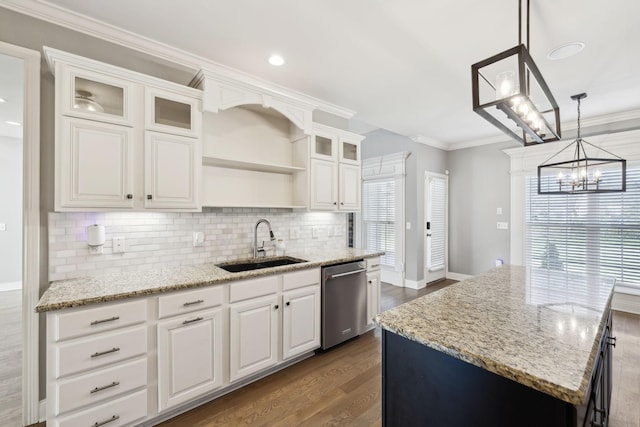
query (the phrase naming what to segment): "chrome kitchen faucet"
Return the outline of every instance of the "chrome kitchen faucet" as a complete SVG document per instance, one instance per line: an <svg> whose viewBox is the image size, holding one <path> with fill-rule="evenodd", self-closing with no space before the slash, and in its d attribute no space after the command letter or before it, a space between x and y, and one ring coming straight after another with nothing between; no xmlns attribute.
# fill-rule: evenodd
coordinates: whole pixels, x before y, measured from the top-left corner
<svg viewBox="0 0 640 427"><path fill-rule="evenodd" d="M257 242L257 232L258 228L261 223L265 223L269 230L270 240L275 241L276 239L272 230L270 222L266 219L263 218L258 220L255 225L254 232L254 242L253 249L254 247L253 256L254 259L259 257L265 257L266 253L264 247L264 240L259 248Z"/></svg>

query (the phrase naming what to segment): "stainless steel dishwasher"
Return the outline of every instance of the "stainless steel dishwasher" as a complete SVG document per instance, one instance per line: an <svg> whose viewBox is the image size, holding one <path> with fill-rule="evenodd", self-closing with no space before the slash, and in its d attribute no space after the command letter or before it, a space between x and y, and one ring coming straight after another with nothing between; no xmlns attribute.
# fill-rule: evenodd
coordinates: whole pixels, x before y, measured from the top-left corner
<svg viewBox="0 0 640 427"><path fill-rule="evenodd" d="M324 350L359 335L366 325L366 272L365 264L363 260L325 267L322 270L322 343L321 348Z"/></svg>

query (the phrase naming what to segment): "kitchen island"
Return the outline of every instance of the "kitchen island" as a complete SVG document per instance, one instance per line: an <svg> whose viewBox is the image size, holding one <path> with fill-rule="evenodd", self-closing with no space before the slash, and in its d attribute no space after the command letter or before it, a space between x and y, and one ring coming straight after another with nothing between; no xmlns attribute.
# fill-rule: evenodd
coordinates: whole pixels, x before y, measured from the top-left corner
<svg viewBox="0 0 640 427"><path fill-rule="evenodd" d="M611 348L615 340L611 335L610 309L613 281L595 276L579 276L563 271L553 271L515 266L503 266L422 297L380 314L374 321L383 329L382 359L383 425L474 426L562 426L607 425L611 385Z"/></svg>

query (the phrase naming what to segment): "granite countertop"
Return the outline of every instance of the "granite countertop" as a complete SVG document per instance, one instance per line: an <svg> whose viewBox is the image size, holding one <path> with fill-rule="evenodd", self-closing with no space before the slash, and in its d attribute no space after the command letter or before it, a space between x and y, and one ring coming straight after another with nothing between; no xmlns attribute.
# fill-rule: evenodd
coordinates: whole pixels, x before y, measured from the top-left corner
<svg viewBox="0 0 640 427"><path fill-rule="evenodd" d="M374 321L382 328L572 404L581 404L585 402L601 335L610 309L613 281L595 276L575 276L563 271L553 271L513 266L503 266L409 302L378 315Z"/></svg>
<svg viewBox="0 0 640 427"><path fill-rule="evenodd" d="M37 313L123 299L138 296L192 288L257 277L311 268L378 256L384 253L351 248L336 250L310 250L288 253L287 256L306 260L307 262L236 273L227 272L212 263L154 270L142 270L135 272L121 273L54 281L44 293L35 309Z"/></svg>

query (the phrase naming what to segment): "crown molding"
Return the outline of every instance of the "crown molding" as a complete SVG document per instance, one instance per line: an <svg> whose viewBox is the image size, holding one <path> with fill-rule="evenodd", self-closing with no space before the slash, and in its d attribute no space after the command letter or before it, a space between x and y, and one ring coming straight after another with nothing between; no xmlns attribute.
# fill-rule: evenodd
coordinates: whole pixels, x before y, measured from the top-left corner
<svg viewBox="0 0 640 427"><path fill-rule="evenodd" d="M293 98L297 98L303 102L314 105L319 110L348 119L355 115L355 111L334 104L276 84L242 71L154 40L135 33L41 0L3 0L1 6L19 13L97 38L162 59L176 65L182 70L196 73L203 69L258 87Z"/></svg>
<svg viewBox="0 0 640 427"><path fill-rule="evenodd" d="M443 150L449 150L449 144L421 135L413 135L408 137L414 142L423 144L431 147Z"/></svg>
<svg viewBox="0 0 640 427"><path fill-rule="evenodd" d="M640 120L640 109L635 109L622 112L613 113L584 119L581 119L581 129L587 129L593 127L609 124L613 124L630 120ZM448 144L447 151L452 151L462 149L503 142L512 141L507 135L501 134L485 138L458 142ZM562 123L561 128L564 131L577 129L577 123L576 121ZM539 144L546 145L548 144Z"/></svg>

